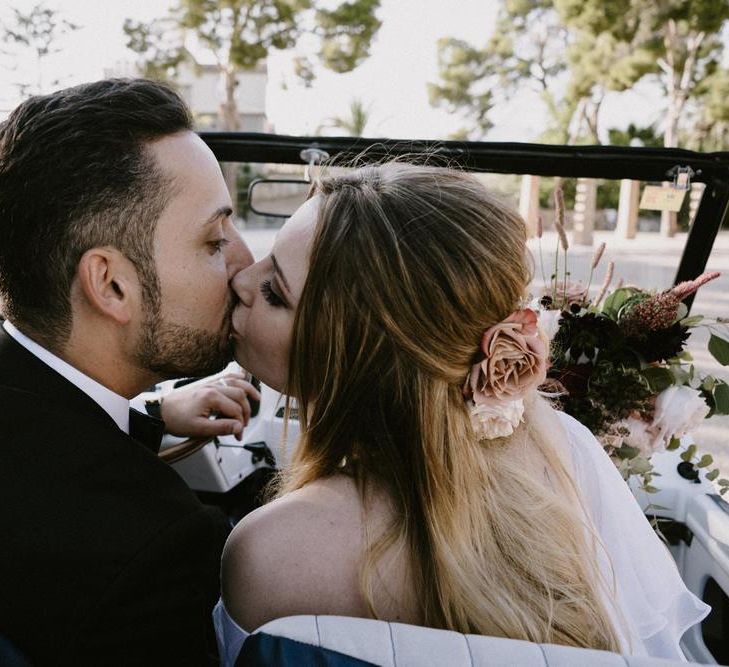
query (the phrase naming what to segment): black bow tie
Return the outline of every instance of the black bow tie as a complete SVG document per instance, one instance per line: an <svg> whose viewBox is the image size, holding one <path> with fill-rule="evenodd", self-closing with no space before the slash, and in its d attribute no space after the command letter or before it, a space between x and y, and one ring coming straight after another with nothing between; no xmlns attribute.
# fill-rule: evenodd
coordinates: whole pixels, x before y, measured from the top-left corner
<svg viewBox="0 0 729 667"><path fill-rule="evenodd" d="M130 408L129 415L129 435L138 442L157 455L160 448L162 437L164 433L165 425L163 421L145 414L133 408Z"/></svg>

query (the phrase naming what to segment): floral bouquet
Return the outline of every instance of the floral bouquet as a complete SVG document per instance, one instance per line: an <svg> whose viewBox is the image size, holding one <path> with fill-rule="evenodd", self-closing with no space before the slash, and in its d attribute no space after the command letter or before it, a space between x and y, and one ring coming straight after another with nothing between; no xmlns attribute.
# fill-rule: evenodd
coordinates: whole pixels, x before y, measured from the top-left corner
<svg viewBox="0 0 729 667"><path fill-rule="evenodd" d="M682 437L691 433L706 417L729 414L729 385L722 380L698 373L685 346L692 329L703 325L710 328L709 352L723 365L729 365L729 340L715 333L729 321L707 319L700 315L689 316L683 300L720 274L708 273L660 292L620 284L610 292L614 266L610 261L602 287L594 298L589 297L590 282L605 249L603 243L594 254L587 285L570 282L566 266L567 238L564 229L564 208L561 191L555 191L555 224L565 257L563 277L558 276L558 256L555 261L555 270L535 304L541 328L550 340L550 366L546 382L540 388L543 394L553 399L558 407L584 424L599 440L626 480L637 475L644 490L651 493L659 490L651 483L656 475L649 458L657 451L679 449ZM705 476L718 484L721 495L729 490L729 480L721 479L710 455L699 455L696 444L689 444L680 456L692 468L710 469ZM537 234L541 241L541 222Z"/></svg>

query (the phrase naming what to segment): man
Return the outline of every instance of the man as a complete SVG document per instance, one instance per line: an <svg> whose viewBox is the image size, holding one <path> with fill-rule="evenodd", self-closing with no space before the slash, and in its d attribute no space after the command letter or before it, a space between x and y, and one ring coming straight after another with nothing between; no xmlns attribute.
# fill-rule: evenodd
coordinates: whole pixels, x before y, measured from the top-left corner
<svg viewBox="0 0 729 667"><path fill-rule="evenodd" d="M106 80L36 97L21 104L0 127L0 297L6 319L0 338L0 632L35 664L203 665L214 653L209 616L218 594L219 559L228 528L222 517L201 505L175 472L158 460L156 449L162 424L129 413L128 399L162 378L205 375L219 371L230 358L229 323L234 300L228 281L253 259L233 226L230 200L215 157L193 131L189 111L175 92L160 84L142 80ZM226 431L239 433L240 421L225 422Z"/></svg>

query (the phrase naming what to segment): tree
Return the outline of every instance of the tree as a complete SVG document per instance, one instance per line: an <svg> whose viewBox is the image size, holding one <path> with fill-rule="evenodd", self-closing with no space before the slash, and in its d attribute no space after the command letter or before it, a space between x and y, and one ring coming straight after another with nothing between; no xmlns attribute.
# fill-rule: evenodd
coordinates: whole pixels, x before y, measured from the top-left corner
<svg viewBox="0 0 729 667"><path fill-rule="evenodd" d="M698 103L692 110L691 121L688 126L683 143L689 148L704 151L724 151L729 145L729 70L720 67L703 81L697 91Z"/></svg>
<svg viewBox="0 0 729 667"><path fill-rule="evenodd" d="M34 82L19 82L15 84L21 96L26 97L44 92L47 86L56 87L61 83L61 79L44 80L44 61L48 56L59 52L61 48L56 45L59 39L67 34L78 30L79 26L59 17L59 11L49 9L41 3L35 5L26 13L11 7L12 16L8 24L0 28L0 37L4 44L15 45L7 54L17 58L19 49L32 53L35 60L35 71L36 77Z"/></svg>
<svg viewBox="0 0 729 667"><path fill-rule="evenodd" d="M508 99L526 84L541 96L547 106L558 117L560 113L554 96L555 84L567 67L562 53L567 34L552 6L551 0L509 0L502 4L492 36L482 49L461 40L449 38L439 40L438 51L439 83L428 83L428 91L431 105L463 114L469 123L458 135L481 139L493 126L489 114L494 104ZM561 125L566 128L569 120L562 119Z"/></svg>
<svg viewBox="0 0 729 667"><path fill-rule="evenodd" d="M147 25L128 19L124 26L128 47L141 56L140 64L145 73L157 78L174 79L175 72L182 62L193 60L192 51L196 48L212 57L223 80L224 95L220 105L221 129L234 131L240 128L235 93L239 73L253 69L264 60L271 49L284 50L294 48L304 34L315 35L319 43L318 59L324 66L338 72L348 72L368 57L371 42L381 23L376 14L380 0L349 0L331 8L320 7L315 0L179 0L167 16ZM236 201L236 169L234 165L224 169L231 196ZM297 69L311 80L315 74L309 58L307 62L299 60Z"/></svg>
<svg viewBox="0 0 729 667"><path fill-rule="evenodd" d="M633 73L634 83L647 75L656 78L660 84L666 101L665 115L662 121L664 147L678 147L681 124L690 109L689 101L699 102L703 82L718 70L723 45L718 35L729 16L729 0L617 0L607 3L597 0L555 0L565 21L591 35L608 35L627 45L641 64ZM661 217L661 231L671 237L676 229L677 214L664 211Z"/></svg>
<svg viewBox="0 0 729 667"><path fill-rule="evenodd" d="M664 147L677 147L679 128L689 100L700 91L702 82L716 71L723 46L718 34L729 17L729 0L613 0L609 3L598 0L555 0L565 23L593 36L607 36L633 52L633 69L624 80L629 86L648 75L659 81L665 95L666 109L663 124Z"/></svg>
<svg viewBox="0 0 729 667"><path fill-rule="evenodd" d="M663 144L662 139L657 135L656 126L640 127L631 122L626 129L612 128L608 130L609 144L616 146L638 146L658 148Z"/></svg>
<svg viewBox="0 0 729 667"><path fill-rule="evenodd" d="M319 127L318 132L325 128L331 128L343 131L346 135L356 137L364 136L365 130L370 119L370 109L365 105L361 99L356 98L351 101L349 108L349 114L346 116L336 116L331 118Z"/></svg>
<svg viewBox="0 0 729 667"><path fill-rule="evenodd" d="M507 100L519 86L532 85L540 89L552 122L547 138L562 143L571 143L584 139L599 143L598 121L601 102L608 91L625 91L648 76L661 84L666 106L661 122L664 146L677 146L681 123L690 107L689 100L708 101L701 83L713 77L717 69L723 47L718 34L729 17L729 0L531 0L503 0L493 36L482 50L457 40L444 40L439 44L440 83L429 86L432 103L463 112L483 134L490 126L488 112L500 95ZM717 117L716 107L708 118Z"/></svg>

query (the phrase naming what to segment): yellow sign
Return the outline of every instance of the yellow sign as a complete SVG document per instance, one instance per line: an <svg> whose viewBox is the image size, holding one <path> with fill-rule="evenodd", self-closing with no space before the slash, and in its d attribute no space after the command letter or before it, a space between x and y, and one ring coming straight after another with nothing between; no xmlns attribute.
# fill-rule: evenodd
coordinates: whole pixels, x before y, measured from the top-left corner
<svg viewBox="0 0 729 667"><path fill-rule="evenodd" d="M642 209L677 212L680 210L687 191L686 189L679 189L672 187L665 187L648 185L644 188L639 207Z"/></svg>

